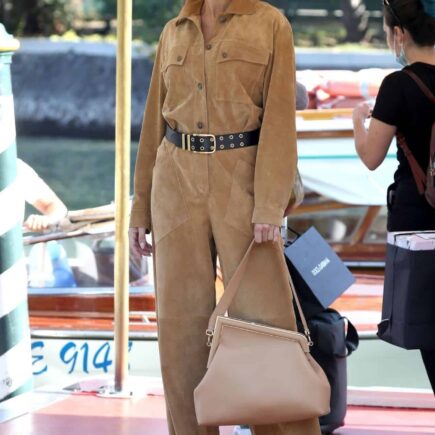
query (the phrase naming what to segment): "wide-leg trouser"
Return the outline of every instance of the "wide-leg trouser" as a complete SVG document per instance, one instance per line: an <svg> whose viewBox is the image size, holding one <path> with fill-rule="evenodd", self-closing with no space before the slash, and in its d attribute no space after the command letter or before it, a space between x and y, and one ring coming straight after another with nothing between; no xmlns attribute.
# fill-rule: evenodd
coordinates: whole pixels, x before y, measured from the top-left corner
<svg viewBox="0 0 435 435"><path fill-rule="evenodd" d="M435 350L421 350L421 353L423 361L432 389L435 395Z"/></svg>
<svg viewBox="0 0 435 435"><path fill-rule="evenodd" d="M231 278L252 239L252 225L255 149L223 151L210 156L194 154L178 149L164 140L159 150L153 175L152 210L160 357L167 408L169 435L219 435L219 429L215 427L199 427L195 416L193 392L205 373L208 354L205 332L209 318L215 306L215 274L216 254L219 258L225 283ZM245 278L232 305L230 315L236 317L295 330L295 321L286 269L280 244L270 242L255 247ZM257 426L252 429L254 435L320 435L318 419L314 419L284 424Z"/></svg>

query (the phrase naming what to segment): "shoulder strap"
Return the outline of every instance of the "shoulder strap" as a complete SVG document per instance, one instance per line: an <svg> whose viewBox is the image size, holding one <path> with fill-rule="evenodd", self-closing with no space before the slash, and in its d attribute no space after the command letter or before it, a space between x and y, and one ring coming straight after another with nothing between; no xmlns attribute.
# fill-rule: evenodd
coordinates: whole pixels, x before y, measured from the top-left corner
<svg viewBox="0 0 435 435"><path fill-rule="evenodd" d="M222 316L227 312L238 290L247 267L249 257L255 245L255 241L253 240L235 272L227 285L221 298L210 318L207 332L211 332L214 330L217 317ZM289 272L289 281L291 290L304 328L304 333L307 337L309 342L311 342L310 336L310 332L297 295L294 286L292 279Z"/></svg>
<svg viewBox="0 0 435 435"><path fill-rule="evenodd" d="M426 176L424 172L415 158L408 146L405 138L403 134L398 131L396 135L398 145L403 151L408 161L420 195L424 193L426 185Z"/></svg>
<svg viewBox="0 0 435 435"><path fill-rule="evenodd" d="M398 145L401 147L408 161L414 178L416 182L419 193L422 194L424 193L426 185L426 175L419 165L411 151L408 146L405 138L403 134L398 131L396 135ZM425 83L412 71L408 69L402 70L413 79L425 95L431 102L435 103L435 97ZM432 141L434 137L432 133Z"/></svg>
<svg viewBox="0 0 435 435"><path fill-rule="evenodd" d="M429 100L431 100L434 104L435 102L435 97L428 87L414 72L409 70L410 69L405 69L404 72L410 76L416 83Z"/></svg>

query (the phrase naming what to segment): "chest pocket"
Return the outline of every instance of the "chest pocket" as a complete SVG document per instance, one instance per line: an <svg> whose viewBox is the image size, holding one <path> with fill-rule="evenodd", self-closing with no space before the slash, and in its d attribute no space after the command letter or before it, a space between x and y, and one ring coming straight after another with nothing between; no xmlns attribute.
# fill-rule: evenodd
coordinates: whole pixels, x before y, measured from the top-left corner
<svg viewBox="0 0 435 435"><path fill-rule="evenodd" d="M189 47L186 45L176 45L171 48L168 53L166 60L163 65L162 71L166 87L169 88L172 86L180 86L185 85L188 80L189 74L187 70L187 60Z"/></svg>
<svg viewBox="0 0 435 435"><path fill-rule="evenodd" d="M258 48L235 41L224 41L221 45L219 49L216 65L216 100L260 105L261 101L265 70L269 60L269 53L267 50Z"/></svg>

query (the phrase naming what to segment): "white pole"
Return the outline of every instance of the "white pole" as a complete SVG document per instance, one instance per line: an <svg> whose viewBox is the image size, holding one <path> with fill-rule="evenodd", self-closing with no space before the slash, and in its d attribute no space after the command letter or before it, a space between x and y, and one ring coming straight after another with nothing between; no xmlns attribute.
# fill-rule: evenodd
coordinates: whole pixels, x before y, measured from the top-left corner
<svg viewBox="0 0 435 435"><path fill-rule="evenodd" d="M115 212L116 232L115 257L115 392L125 391L128 374L128 332L129 310L129 255L128 232L129 204L130 169L130 137L131 103L131 51L132 29L132 0L117 0L117 58L116 81L116 146L115 169Z"/></svg>
<svg viewBox="0 0 435 435"><path fill-rule="evenodd" d="M22 217L21 212L23 205L24 197L19 188L16 155L15 124L10 65L11 65L13 52L19 48L19 42L6 33L4 27L0 23L0 211L0 364L0 401L9 399L32 388L31 347L27 300L27 277L22 245Z"/></svg>

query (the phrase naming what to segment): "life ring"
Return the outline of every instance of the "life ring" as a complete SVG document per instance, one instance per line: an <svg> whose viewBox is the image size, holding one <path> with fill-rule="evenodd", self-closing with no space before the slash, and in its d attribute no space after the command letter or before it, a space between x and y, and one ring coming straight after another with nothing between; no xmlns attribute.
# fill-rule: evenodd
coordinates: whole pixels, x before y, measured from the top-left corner
<svg viewBox="0 0 435 435"><path fill-rule="evenodd" d="M346 71L330 71L322 73L323 81L319 84L318 88L331 96L339 96L355 98L372 98L377 96L381 84L385 76L391 72L391 70L370 69L366 69L358 72Z"/></svg>

